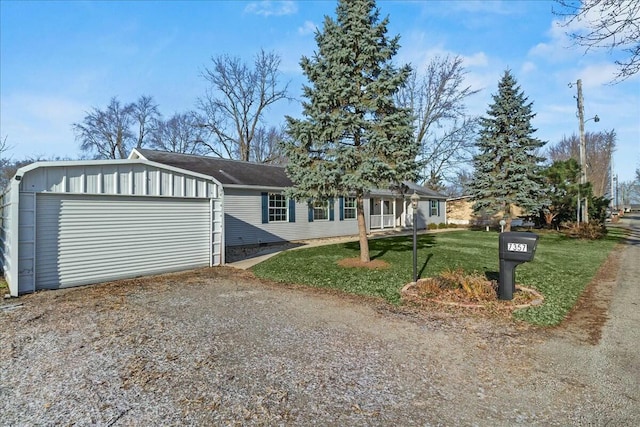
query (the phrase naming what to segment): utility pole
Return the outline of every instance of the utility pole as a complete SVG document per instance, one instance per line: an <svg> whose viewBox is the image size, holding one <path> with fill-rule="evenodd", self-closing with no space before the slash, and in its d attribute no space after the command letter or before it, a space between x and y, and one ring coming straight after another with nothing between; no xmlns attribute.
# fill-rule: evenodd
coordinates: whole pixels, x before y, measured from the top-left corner
<svg viewBox="0 0 640 427"><path fill-rule="evenodd" d="M587 181L586 166L586 147L584 127L584 106L582 90L582 83L581 79L577 79L577 100L579 123L579 128L580 148L579 152L581 169L580 174L580 183L582 188L584 188ZM585 223L589 223L588 214L588 198L586 195L580 202L579 204L581 212L581 221Z"/></svg>
<svg viewBox="0 0 640 427"><path fill-rule="evenodd" d="M616 184L615 193L615 207L616 211L619 211L620 209L618 197L618 185L619 183L618 176L616 173L615 180ZM624 202L623 203L624 205Z"/></svg>
<svg viewBox="0 0 640 427"><path fill-rule="evenodd" d="M610 189L611 200L610 205L610 209L612 213L615 211L615 206L614 202L615 202L614 196L615 192L615 184L614 182L615 180L613 162L613 157L614 156L610 155L610 168L609 172L611 180Z"/></svg>

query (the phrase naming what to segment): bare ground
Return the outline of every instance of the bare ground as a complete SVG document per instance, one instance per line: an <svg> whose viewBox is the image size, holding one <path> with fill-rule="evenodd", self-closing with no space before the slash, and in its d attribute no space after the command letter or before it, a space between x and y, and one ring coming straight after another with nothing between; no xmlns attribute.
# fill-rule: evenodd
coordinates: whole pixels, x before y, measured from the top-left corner
<svg viewBox="0 0 640 427"><path fill-rule="evenodd" d="M499 316L433 306L426 309L391 306L379 300L350 296L334 292L257 281L250 273L227 268L214 268L65 290L42 292L3 302L0 308L0 425L436 425L640 425L637 382L627 381L603 385L594 383L598 376L588 368L600 360L601 339L617 289L616 269L629 247L621 247L613 254L564 324L554 329L540 329ZM627 376L638 368L622 359L604 370Z"/></svg>

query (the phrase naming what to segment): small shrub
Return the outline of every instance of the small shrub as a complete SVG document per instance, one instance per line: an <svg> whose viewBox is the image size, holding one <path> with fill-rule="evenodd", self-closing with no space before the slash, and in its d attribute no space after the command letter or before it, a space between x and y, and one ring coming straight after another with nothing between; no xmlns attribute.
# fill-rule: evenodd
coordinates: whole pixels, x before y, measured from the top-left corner
<svg viewBox="0 0 640 427"><path fill-rule="evenodd" d="M448 226L446 227L451 228L457 228L457 224L453 223L450 223L446 225Z"/></svg>
<svg viewBox="0 0 640 427"><path fill-rule="evenodd" d="M419 280L418 285L419 292L428 297L436 297L441 296L445 293L449 293L455 299L480 302L483 301L493 301L497 299L497 287L495 283L489 280L484 276L476 274L467 274L460 268L455 270L445 270L438 276Z"/></svg>
<svg viewBox="0 0 640 427"><path fill-rule="evenodd" d="M434 223L429 223L427 226L428 229L430 230L434 230L438 228L438 225Z"/></svg>
<svg viewBox="0 0 640 427"><path fill-rule="evenodd" d="M595 240L603 238L607 232L606 227L602 224L597 222L581 223L571 222L569 223L561 223L560 229L563 234L571 238L590 240Z"/></svg>
<svg viewBox="0 0 640 427"><path fill-rule="evenodd" d="M445 229L447 228L447 224L443 222L438 224L438 229Z"/></svg>

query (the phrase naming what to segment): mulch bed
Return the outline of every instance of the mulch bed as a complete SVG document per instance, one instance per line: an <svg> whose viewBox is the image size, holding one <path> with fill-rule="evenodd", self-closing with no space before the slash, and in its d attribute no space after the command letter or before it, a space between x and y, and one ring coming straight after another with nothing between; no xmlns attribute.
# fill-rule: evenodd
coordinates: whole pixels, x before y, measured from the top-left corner
<svg viewBox="0 0 640 427"><path fill-rule="evenodd" d="M435 295L421 291L421 284L430 279L421 279L416 282L412 282L404 286L401 292L402 300L407 303L420 306L434 304L464 308L481 309L489 309L492 311L506 311L510 312L513 310L542 304L544 297L538 292L533 289L525 287L520 285L516 285L516 291L513 296L513 300L499 300L497 296L480 301L472 296L458 289L446 289Z"/></svg>

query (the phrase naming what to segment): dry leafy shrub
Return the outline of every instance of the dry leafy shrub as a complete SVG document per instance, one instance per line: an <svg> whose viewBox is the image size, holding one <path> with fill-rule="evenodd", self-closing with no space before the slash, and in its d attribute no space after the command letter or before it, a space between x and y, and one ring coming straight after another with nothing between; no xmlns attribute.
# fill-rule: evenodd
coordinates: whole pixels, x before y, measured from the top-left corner
<svg viewBox="0 0 640 427"><path fill-rule="evenodd" d="M467 274L461 269L447 270L443 272L438 276L419 280L417 284L417 290L419 294L431 298L439 298L444 296L448 299L456 301L463 301L482 302L493 301L497 299L497 284L478 274Z"/></svg>
<svg viewBox="0 0 640 427"><path fill-rule="evenodd" d="M428 229L430 230L434 230L438 228L438 225L435 223L429 223L427 226Z"/></svg>
<svg viewBox="0 0 640 427"><path fill-rule="evenodd" d="M569 223L561 223L560 229L563 234L571 238L590 240L595 240L603 238L606 235L607 231L605 226L597 222L581 223L571 222Z"/></svg>

